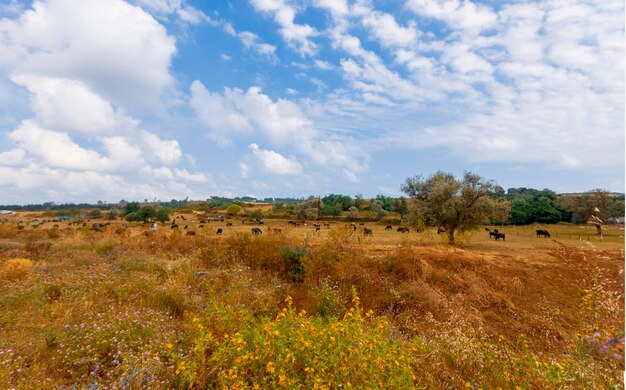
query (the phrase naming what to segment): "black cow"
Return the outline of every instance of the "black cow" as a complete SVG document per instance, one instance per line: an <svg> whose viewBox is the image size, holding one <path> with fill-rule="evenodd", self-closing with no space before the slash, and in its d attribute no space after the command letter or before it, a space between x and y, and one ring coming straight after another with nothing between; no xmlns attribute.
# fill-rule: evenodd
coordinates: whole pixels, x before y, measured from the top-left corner
<svg viewBox="0 0 626 390"><path fill-rule="evenodd" d="M373 235L373 231L372 230L365 227L364 228L364 236L369 236L367 235L371 236Z"/></svg>
<svg viewBox="0 0 626 390"><path fill-rule="evenodd" d="M504 242L505 240L505 234L503 233L496 233L495 236L495 240L497 241L501 238Z"/></svg>
<svg viewBox="0 0 626 390"><path fill-rule="evenodd" d="M385 228L386 232L388 230L392 230L392 226L391 225L387 225Z"/></svg>
<svg viewBox="0 0 626 390"><path fill-rule="evenodd" d="M230 222L226 223L226 226L230 226L234 225Z"/></svg>
<svg viewBox="0 0 626 390"><path fill-rule="evenodd" d="M550 238L550 234L547 230L541 229L537 230L536 229L536 233L537 237L544 236L542 237Z"/></svg>
<svg viewBox="0 0 626 390"><path fill-rule="evenodd" d="M256 227L255 227L251 229L251 232L255 235L262 234L262 232L260 228Z"/></svg>
<svg viewBox="0 0 626 390"><path fill-rule="evenodd" d="M186 235L189 236L194 236L197 234L193 231L190 230L186 232Z"/></svg>
<svg viewBox="0 0 626 390"><path fill-rule="evenodd" d="M179 228L178 224L174 223L171 224L171 229L177 229Z"/></svg>
<svg viewBox="0 0 626 390"><path fill-rule="evenodd" d="M218 228L216 232L217 235L221 235L223 231L223 230L222 228Z"/></svg>
<svg viewBox="0 0 626 390"><path fill-rule="evenodd" d="M492 232L489 232L489 238L495 237L494 238L497 236L498 232L494 232L496 231Z"/></svg>
<svg viewBox="0 0 626 390"><path fill-rule="evenodd" d="M405 233L409 233L410 231L408 227L402 227L402 226L397 228L397 232Z"/></svg>

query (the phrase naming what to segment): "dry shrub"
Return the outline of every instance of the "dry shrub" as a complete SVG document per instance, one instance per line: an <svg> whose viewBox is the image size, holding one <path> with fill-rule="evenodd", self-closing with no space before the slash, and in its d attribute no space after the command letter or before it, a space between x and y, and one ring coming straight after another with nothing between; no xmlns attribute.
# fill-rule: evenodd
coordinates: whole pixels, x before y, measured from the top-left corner
<svg viewBox="0 0 626 390"><path fill-rule="evenodd" d="M18 233L19 231L15 225L11 224L6 224L2 223L4 224L0 224L0 238L11 238L15 237Z"/></svg>
<svg viewBox="0 0 626 390"><path fill-rule="evenodd" d="M404 241L400 246L387 256L386 260L389 265L391 271L398 279L405 280L413 280L419 278L423 272L423 265L419 255L416 250L408 241Z"/></svg>
<svg viewBox="0 0 626 390"><path fill-rule="evenodd" d="M253 236L248 233L237 233L227 237L223 241L225 258L229 263L240 264L244 264L254 269L260 269L272 272L285 272L285 260L283 254L283 248L293 245L292 240L286 235L281 235Z"/></svg>
<svg viewBox="0 0 626 390"><path fill-rule="evenodd" d="M0 279L13 280L21 279L27 276L33 269L35 265L34 262L29 259L23 258L15 258L7 260L0 269Z"/></svg>
<svg viewBox="0 0 626 390"><path fill-rule="evenodd" d="M179 287L169 284L157 289L150 295L155 302L158 308L177 318L181 318L184 316L185 312L191 310L191 305L187 298L186 292Z"/></svg>
<svg viewBox="0 0 626 390"><path fill-rule="evenodd" d="M155 277L160 280L166 280L169 276L168 270L161 264L153 260L137 258L125 258L118 260L115 264L115 269L132 277L130 274L134 272L142 272Z"/></svg>
<svg viewBox="0 0 626 390"><path fill-rule="evenodd" d="M38 257L42 254L44 254L48 252L52 244L49 242L40 242L30 241L25 244L25 249L30 255L34 257Z"/></svg>
<svg viewBox="0 0 626 390"><path fill-rule="evenodd" d="M46 229L46 233L48 238L53 239L57 239L61 237L61 232L58 230L60 229Z"/></svg>
<svg viewBox="0 0 626 390"><path fill-rule="evenodd" d="M521 280L517 276L512 278L499 276L494 276L490 281L491 285L497 290L510 292L518 296L522 294L524 290L524 285Z"/></svg>
<svg viewBox="0 0 626 390"><path fill-rule="evenodd" d="M425 282L421 280L416 280L404 283L403 283L400 288L403 304L403 309L414 310L424 313L430 313L436 318L440 318L444 313L448 306L446 298L442 293Z"/></svg>

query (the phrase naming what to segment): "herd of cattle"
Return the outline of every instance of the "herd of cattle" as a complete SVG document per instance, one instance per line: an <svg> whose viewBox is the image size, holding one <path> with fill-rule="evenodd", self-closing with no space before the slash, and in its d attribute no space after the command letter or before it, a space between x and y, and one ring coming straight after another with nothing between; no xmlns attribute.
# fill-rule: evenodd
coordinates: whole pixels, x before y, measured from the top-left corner
<svg viewBox="0 0 626 390"><path fill-rule="evenodd" d="M182 225L182 230L185 230L185 235L192 236L197 235L192 226L196 226L201 229L214 219L208 219L202 218L197 221L189 220L183 215L179 215L172 220L169 229L176 230ZM95 232L101 232L111 224L111 222L101 222L91 223L88 219L87 222L81 221L77 221L69 222L65 230L89 230ZM55 219L49 220L32 219L28 221L20 220L15 221L19 230L24 230L28 224L34 229L45 224L53 223L53 229L60 229L58 222L63 222ZM316 233L323 228L331 229L331 224L326 222L315 222L310 224L305 221L288 221L288 225L295 227L312 227ZM252 227L250 230L253 235L260 235L264 233L260 226L266 225L264 221L259 219L251 219L247 220L243 219L240 223L251 225L260 225ZM373 229L366 227L364 223L357 224L353 223L344 225L356 231L360 229L364 236L373 236ZM505 242L506 234L496 229L491 230L485 227L490 237L497 241L501 240ZM536 237L541 237L550 238L550 233L544 229L538 229L536 232ZM126 234L126 226L122 225L116 224L115 234ZM281 233L283 229L272 226L266 227L268 233ZM409 233L410 229L405 226L398 226L395 230L400 233ZM220 235L224 234L224 227L219 227L215 230L215 234ZM440 226L437 230L437 234L445 233L447 230ZM386 225L384 231L393 231L394 227L391 225ZM233 222L226 222L225 226L229 227L233 226ZM0 223L7 223L9 220L1 220ZM219 222L225 222L223 218L216 221ZM415 230L419 233L421 229ZM148 235L148 231L143 233Z"/></svg>

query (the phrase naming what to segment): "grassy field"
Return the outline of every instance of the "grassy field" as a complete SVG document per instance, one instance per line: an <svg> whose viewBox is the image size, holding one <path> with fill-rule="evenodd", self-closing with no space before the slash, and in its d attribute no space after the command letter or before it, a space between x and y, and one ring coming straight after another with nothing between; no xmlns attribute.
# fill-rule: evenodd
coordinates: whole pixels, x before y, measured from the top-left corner
<svg viewBox="0 0 626 390"><path fill-rule="evenodd" d="M281 388L481 388L486 389L623 388L624 347L624 226L607 227L603 241L591 226L553 225L497 228L506 234L506 242L492 240L484 229L458 236L458 245L449 247L435 230L405 233L384 230L384 225L365 223L374 233L367 237L341 221L316 231L312 225L294 227L281 220L266 220L262 227L233 219L231 227L217 220L201 224L199 215L177 215L178 231L160 224L155 237L147 225L116 221L96 232L89 227L103 220L85 221L87 227L63 222L29 223L40 214L17 214L0 226L0 381L1 388ZM549 229L552 238L536 238L535 229ZM250 234L253 226L261 227L263 235ZM21 231L15 224L18 219L24 221Z"/></svg>

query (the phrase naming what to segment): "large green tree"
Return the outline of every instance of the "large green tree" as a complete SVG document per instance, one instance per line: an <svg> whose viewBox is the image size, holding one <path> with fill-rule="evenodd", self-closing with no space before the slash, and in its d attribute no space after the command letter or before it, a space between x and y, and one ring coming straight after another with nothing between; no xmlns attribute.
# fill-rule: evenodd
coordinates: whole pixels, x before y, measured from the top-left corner
<svg viewBox="0 0 626 390"><path fill-rule="evenodd" d="M438 172L424 180L420 175L407 179L400 189L412 198L413 205L412 210L419 214L419 218L429 223L441 226L446 229L449 243L453 244L455 240L455 232L460 231L467 231L487 222L489 217L493 214L494 202L491 197L495 187L494 183L470 172L465 172L462 178L457 180L451 173Z"/></svg>

